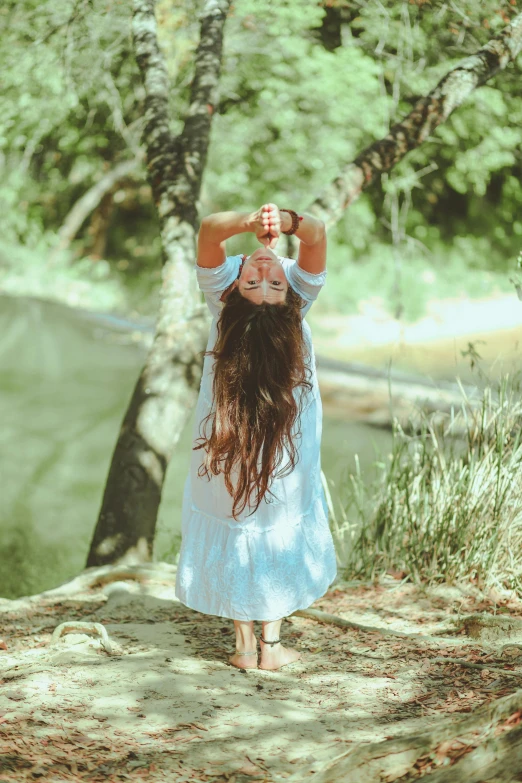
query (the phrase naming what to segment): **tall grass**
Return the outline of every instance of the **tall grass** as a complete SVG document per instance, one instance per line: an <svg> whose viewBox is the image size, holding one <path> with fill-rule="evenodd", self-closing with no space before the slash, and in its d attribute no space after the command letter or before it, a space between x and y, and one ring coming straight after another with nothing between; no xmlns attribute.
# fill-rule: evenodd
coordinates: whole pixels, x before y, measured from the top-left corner
<svg viewBox="0 0 522 783"><path fill-rule="evenodd" d="M402 572L416 582L432 583L442 581L453 583L469 579L482 587L494 586L513 589L522 595L522 404L519 381L504 377L495 388L489 386L478 401L470 401L462 388L462 408L441 422L441 415L416 417L412 431L404 430L394 421L392 453L376 464L378 477L369 484L365 483L358 466L350 478L348 498L339 515L335 511L328 491L327 495L340 564L347 578L373 578L389 570Z"/></svg>

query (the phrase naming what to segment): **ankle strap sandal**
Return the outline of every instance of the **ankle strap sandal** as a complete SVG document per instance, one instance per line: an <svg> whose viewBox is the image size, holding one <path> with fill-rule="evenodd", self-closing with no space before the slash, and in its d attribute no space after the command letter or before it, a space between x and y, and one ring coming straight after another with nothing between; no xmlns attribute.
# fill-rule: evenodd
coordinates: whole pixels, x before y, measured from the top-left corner
<svg viewBox="0 0 522 783"><path fill-rule="evenodd" d="M279 639L273 641L269 641L265 640L262 636L260 638L263 643L267 644L272 645L272 646L281 642L281 640Z"/></svg>

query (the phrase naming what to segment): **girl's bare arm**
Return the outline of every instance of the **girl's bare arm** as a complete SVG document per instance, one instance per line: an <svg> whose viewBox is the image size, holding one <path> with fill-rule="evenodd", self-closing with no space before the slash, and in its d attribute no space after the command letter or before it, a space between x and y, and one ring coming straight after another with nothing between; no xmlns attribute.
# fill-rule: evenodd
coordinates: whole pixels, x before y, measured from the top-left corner
<svg viewBox="0 0 522 783"><path fill-rule="evenodd" d="M299 253L297 262L300 267L306 271L313 274L318 274L326 269L326 253L327 245L325 224L320 220L312 216L304 214L295 235L300 241ZM282 223L281 228L282 231L290 229L292 223L291 216L283 211L281 214Z"/></svg>
<svg viewBox="0 0 522 783"><path fill-rule="evenodd" d="M242 213L229 211L212 214L202 219L198 239L197 264L201 267L212 268L221 265L226 259L225 243L228 238L241 233L254 231L253 213Z"/></svg>

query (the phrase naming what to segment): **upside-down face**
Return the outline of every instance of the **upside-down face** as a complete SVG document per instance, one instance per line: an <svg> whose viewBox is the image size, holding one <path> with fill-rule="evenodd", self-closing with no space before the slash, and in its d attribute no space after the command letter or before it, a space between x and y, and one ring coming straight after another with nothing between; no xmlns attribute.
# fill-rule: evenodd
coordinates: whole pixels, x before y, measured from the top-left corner
<svg viewBox="0 0 522 783"><path fill-rule="evenodd" d="M240 277L237 283L240 294L256 304L267 302L273 304L283 303L286 299L286 294L288 290L288 282L282 266L276 254L269 248L263 247L258 249L245 260Z"/></svg>

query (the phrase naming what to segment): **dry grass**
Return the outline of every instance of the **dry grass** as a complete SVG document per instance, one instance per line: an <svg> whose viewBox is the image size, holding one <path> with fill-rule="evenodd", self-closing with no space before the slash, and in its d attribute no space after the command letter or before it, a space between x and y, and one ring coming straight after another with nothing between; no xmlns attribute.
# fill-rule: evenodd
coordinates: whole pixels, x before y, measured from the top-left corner
<svg viewBox="0 0 522 783"><path fill-rule="evenodd" d="M392 453L378 463L378 478L367 486L358 468L350 477L347 500L340 515L336 513L327 491L332 524L341 566L347 578L371 578L390 570L403 573L418 583L473 581L484 587L494 586L522 591L522 404L519 381L504 377L496 387L489 385L478 406L463 395L461 409L442 421L440 416L421 416L415 423L415 431L407 432L394 422Z"/></svg>

